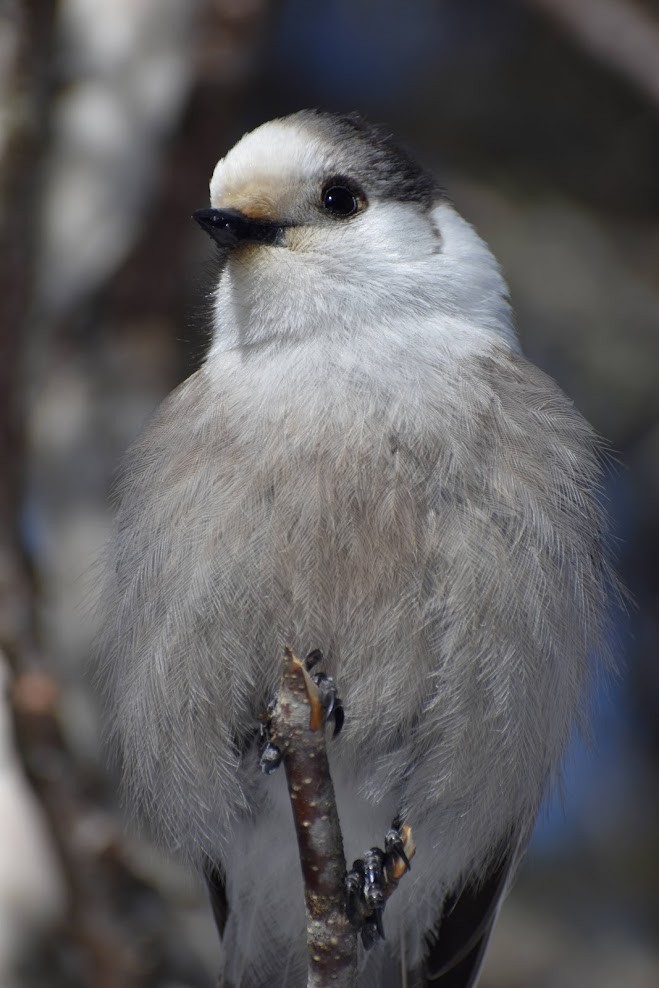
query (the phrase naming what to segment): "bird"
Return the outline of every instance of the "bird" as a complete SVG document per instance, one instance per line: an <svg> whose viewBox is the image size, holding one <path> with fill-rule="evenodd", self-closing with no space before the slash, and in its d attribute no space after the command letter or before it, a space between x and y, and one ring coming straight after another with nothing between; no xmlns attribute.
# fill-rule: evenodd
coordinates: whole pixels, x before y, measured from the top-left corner
<svg viewBox="0 0 659 988"><path fill-rule="evenodd" d="M589 684L605 661L611 571L606 550L602 442L559 385L522 354L505 279L489 247L457 210L438 180L385 130L357 114L304 110L259 125L219 159L210 182L210 204L193 215L215 244L216 283L210 298L211 339L203 364L167 398L124 458L116 491L116 518L107 553L101 677L108 711L110 743L119 760L127 802L163 844L187 859L206 879L222 944L223 983L238 988L293 988L306 984L304 896L284 772L263 775L258 764L259 720L277 688L282 649L322 650L323 671L337 683L346 716L342 732L329 745L330 763L348 861L379 844L395 819L412 825L417 857L385 908L386 939L359 953L359 985L369 988L409 985L466 988L476 983L498 910L524 855L543 797L557 778L574 727L583 722Z"/></svg>

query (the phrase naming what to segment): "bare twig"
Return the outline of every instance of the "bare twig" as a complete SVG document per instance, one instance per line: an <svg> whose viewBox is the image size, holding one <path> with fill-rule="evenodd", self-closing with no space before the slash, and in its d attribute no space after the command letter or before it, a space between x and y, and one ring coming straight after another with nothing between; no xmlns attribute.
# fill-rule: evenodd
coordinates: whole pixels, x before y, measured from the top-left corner
<svg viewBox="0 0 659 988"><path fill-rule="evenodd" d="M304 666L290 650L286 649L279 692L269 723L270 738L282 752L292 807L304 881L307 922L307 942L309 959L308 988L354 988L357 974L357 935L345 912L345 893L344 880L346 869L342 838L327 756L324 726L324 715L317 688Z"/></svg>
<svg viewBox="0 0 659 988"><path fill-rule="evenodd" d="M524 0L528 5L539 9L556 21L591 54L623 76L659 106L659 23L649 12L630 0Z"/></svg>

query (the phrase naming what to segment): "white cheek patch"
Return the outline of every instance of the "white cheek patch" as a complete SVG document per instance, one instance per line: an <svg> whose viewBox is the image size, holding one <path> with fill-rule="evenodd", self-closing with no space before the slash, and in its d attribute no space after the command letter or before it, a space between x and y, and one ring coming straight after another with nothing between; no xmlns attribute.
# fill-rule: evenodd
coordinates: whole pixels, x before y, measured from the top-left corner
<svg viewBox="0 0 659 988"><path fill-rule="evenodd" d="M476 324L491 329L517 351L521 349L513 325L511 308L508 298L508 289L497 261L487 245L472 226L448 203L441 203L432 211L431 220L441 230L442 248L437 259L437 276L445 291L445 296L456 310L469 315Z"/></svg>
<svg viewBox="0 0 659 988"><path fill-rule="evenodd" d="M299 188L301 183L326 174L331 168L330 149L316 136L292 122L272 121L247 134L216 165L210 184L211 203L215 208L231 206L238 209L253 202L254 208L261 209L281 201L292 186Z"/></svg>
<svg viewBox="0 0 659 988"><path fill-rule="evenodd" d="M363 215L362 229L358 231L363 243L364 258L372 255L380 261L389 264L415 262L428 260L436 251L441 242L437 237L434 226L429 223L426 215L421 214L407 204L390 200L384 201L373 200Z"/></svg>

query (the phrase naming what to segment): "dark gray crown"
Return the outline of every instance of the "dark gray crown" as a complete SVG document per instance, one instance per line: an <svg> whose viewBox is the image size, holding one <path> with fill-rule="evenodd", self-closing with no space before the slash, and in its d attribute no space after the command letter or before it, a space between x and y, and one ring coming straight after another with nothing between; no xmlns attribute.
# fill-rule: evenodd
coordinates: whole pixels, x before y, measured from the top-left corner
<svg viewBox="0 0 659 988"><path fill-rule="evenodd" d="M352 178L363 186L366 193L377 197L415 203L428 209L440 198L445 198L444 192L434 175L426 170L380 126L371 124L356 112L343 115L313 109L300 111L291 117L309 127L318 129L336 153L336 173Z"/></svg>

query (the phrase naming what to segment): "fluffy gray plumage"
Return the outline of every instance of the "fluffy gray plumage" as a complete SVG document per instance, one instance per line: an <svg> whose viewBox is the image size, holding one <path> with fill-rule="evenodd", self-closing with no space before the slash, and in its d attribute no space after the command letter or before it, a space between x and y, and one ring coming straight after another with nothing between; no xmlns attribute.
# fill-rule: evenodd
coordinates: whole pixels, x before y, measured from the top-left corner
<svg viewBox="0 0 659 988"><path fill-rule="evenodd" d="M164 841L201 864L210 859L225 873L230 912L225 938L225 976L235 986L303 985L305 971L303 896L283 772L267 779L258 773L254 739L259 715L274 692L283 646L323 649L326 669L339 684L347 716L343 733L330 750L348 860L380 841L398 811L412 824L418 851L413 867L386 908L387 941L363 958L360 985L401 984L401 966L420 971L446 897L472 883L477 889L504 859L479 940L480 958L505 880L524 849L542 797L581 710L591 651L602 643L607 577L601 546L598 445L593 432L555 383L522 357L513 332L505 285L490 251L440 193L435 182L384 138L360 122L307 112L265 125L243 139L218 165L211 184L211 205L287 225L282 245L240 244L223 261L215 303L214 340L206 364L170 396L126 458L119 487L119 512L108 568L104 676L128 797ZM362 188L365 206L348 220L327 215L319 198L323 183L338 174ZM479 966L475 960L462 983L471 984Z"/></svg>

